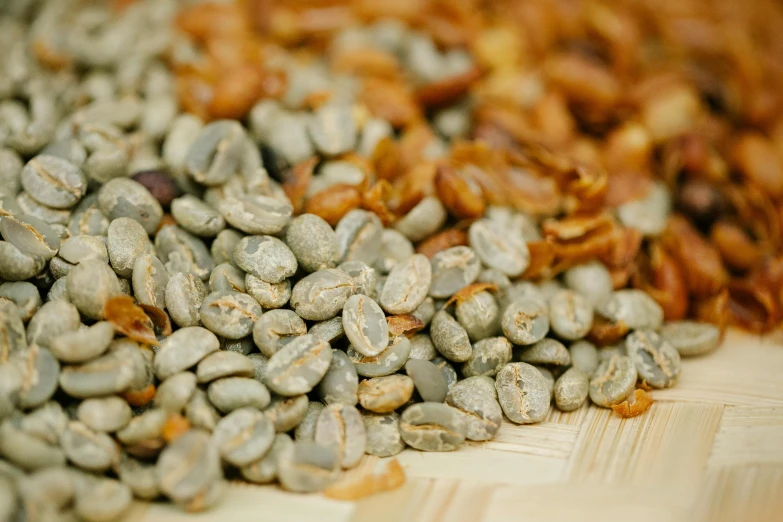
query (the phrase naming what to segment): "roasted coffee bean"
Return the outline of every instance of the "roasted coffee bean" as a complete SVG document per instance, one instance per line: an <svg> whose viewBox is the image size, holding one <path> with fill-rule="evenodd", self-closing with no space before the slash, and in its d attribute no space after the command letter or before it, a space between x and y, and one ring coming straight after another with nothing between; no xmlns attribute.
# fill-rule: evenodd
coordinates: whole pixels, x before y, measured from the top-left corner
<svg viewBox="0 0 783 522"><path fill-rule="evenodd" d="M349 212L340 220L335 229L338 243L341 262L357 260L365 262L369 266L373 266L378 257L381 244L381 238L383 227L379 219L374 213L363 210L357 209Z"/></svg>
<svg viewBox="0 0 783 522"><path fill-rule="evenodd" d="M230 339L240 339L252 333L255 322L262 316L262 309L254 299L247 294L231 291L216 291L206 296L199 309L199 314L202 324L211 331L223 337Z"/></svg>
<svg viewBox="0 0 783 522"><path fill-rule="evenodd" d="M632 393L635 387L638 373L636 368L630 357L622 355L613 354L601 361L594 373L590 382L589 394L593 403L603 407L608 407L622 402Z"/></svg>
<svg viewBox="0 0 783 522"><path fill-rule="evenodd" d="M566 367L571 365L570 354L565 346L557 340L546 338L522 350L519 357L519 361L531 364L551 365L553 366Z"/></svg>
<svg viewBox="0 0 783 522"><path fill-rule="evenodd" d="M132 414L130 407L124 399L116 396L86 399L79 404L77 411L77 418L89 428L98 432L112 432L117 431L123 428L130 422Z"/></svg>
<svg viewBox="0 0 783 522"><path fill-rule="evenodd" d="M512 357L512 344L504 337L492 337L481 340L473 345L471 357L462 365L461 372L463 377L482 376L480 375L494 377L501 368L511 361Z"/></svg>
<svg viewBox="0 0 783 522"><path fill-rule="evenodd" d="M380 304L389 314L409 314L414 312L427 296L432 278L432 268L428 259L419 253L401 261L392 269L380 296Z"/></svg>
<svg viewBox="0 0 783 522"><path fill-rule="evenodd" d="M520 345L528 345L533 344L543 339L549 331L550 323L549 312L545 301L534 298L520 298L510 303L504 311L501 323L503 333L513 343Z"/></svg>
<svg viewBox="0 0 783 522"><path fill-rule="evenodd" d="M200 307L207 295L207 288L201 280L192 274L174 273L170 277L165 290L165 305L174 323L182 328L198 326L200 322Z"/></svg>
<svg viewBox="0 0 783 522"><path fill-rule="evenodd" d="M720 329L716 326L711 324L692 321L676 321L665 324L660 331L663 338L676 348L681 357L687 357L700 355L708 353L714 350L718 347L721 338Z"/></svg>
<svg viewBox="0 0 783 522"><path fill-rule="evenodd" d="M294 254L300 267L307 272L315 272L319 270L336 267L340 259L339 247L336 234L329 224L320 217L312 214L304 214L293 219L288 226L285 233L285 242Z"/></svg>
<svg viewBox="0 0 783 522"><path fill-rule="evenodd" d="M290 301L292 307L300 317L307 320L322 321L332 318L343 309L346 302L356 291L356 286L353 280L345 273L337 269L328 269L315 272L301 279L293 288Z"/></svg>
<svg viewBox="0 0 783 522"><path fill-rule="evenodd" d="M359 385L357 373L353 363L343 351L334 349L332 352L332 358L329 369L317 387L318 396L327 404L332 404L337 403L354 406L359 400L357 394Z"/></svg>
<svg viewBox="0 0 783 522"><path fill-rule="evenodd" d="M483 441L492 439L498 431L502 423L503 412L495 395L494 382L489 382L490 392L485 389L485 382L480 380L466 379L455 384L446 396L446 403L460 412L466 425L466 438L475 441Z"/></svg>
<svg viewBox="0 0 783 522"><path fill-rule="evenodd" d="M442 310L434 315L430 329L430 335L435 346L439 353L451 361L458 362L464 362L471 358L472 351L472 347L467 333L462 325L446 312Z"/></svg>
<svg viewBox="0 0 783 522"><path fill-rule="evenodd" d="M297 427L303 420L308 410L309 398L304 394L291 397L282 397L275 395L267 408L264 409L263 413L274 425L275 431L279 433L288 432Z"/></svg>
<svg viewBox="0 0 783 522"><path fill-rule="evenodd" d="M310 392L321 380L328 370L332 356L332 351L328 343L309 335L304 335L297 337L282 348L270 358L266 369L265 382L273 392L286 396L291 396Z"/></svg>
<svg viewBox="0 0 783 522"><path fill-rule="evenodd" d="M390 375L398 371L405 363L408 360L411 348L410 341L404 337L400 337L390 341L390 345L386 349L376 356L364 356L352 347L349 347L346 353L354 364L358 375L365 377L376 377Z"/></svg>
<svg viewBox="0 0 783 522"><path fill-rule="evenodd" d="M475 253L471 248L463 246L456 246L437 253L431 260L431 266L432 278L428 294L434 298L447 298L476 280L481 269L481 264Z"/></svg>
<svg viewBox="0 0 783 522"><path fill-rule="evenodd" d="M285 433L276 434L272 445L268 452L258 460L248 465L241 467L240 471L243 477L248 481L260 484L265 484L274 481L277 477L281 461L288 460L292 458L294 443L289 435Z"/></svg>
<svg viewBox="0 0 783 522"><path fill-rule="evenodd" d="M530 252L522 236L514 230L504 230L488 219L479 219L471 224L468 233L469 243L484 264L491 268L495 268L510 277L516 277L523 273L530 263Z"/></svg>
<svg viewBox="0 0 783 522"><path fill-rule="evenodd" d="M297 314L290 310L279 309L269 311L262 315L255 323L253 327L253 340L255 344L264 356L271 357L276 353L286 344L291 341L293 337L304 335L307 333L307 328L304 322Z"/></svg>
<svg viewBox="0 0 783 522"><path fill-rule="evenodd" d="M223 377L254 377L255 373L255 368L252 362L243 354L231 351L219 351L211 353L199 362L196 368L196 375L199 383L207 383Z"/></svg>
<svg viewBox="0 0 783 522"><path fill-rule="evenodd" d="M404 375L389 375L387 376L377 377L365 380L359 383L358 392L358 399L361 406L367 410L377 413L386 413L391 412L405 404L411 399L414 388L414 382L412 378Z"/></svg>
<svg viewBox="0 0 783 522"><path fill-rule="evenodd" d="M241 239L234 250L234 262L243 270L269 283L276 284L295 274L298 265L293 252L279 239L269 236L248 236Z"/></svg>
<svg viewBox="0 0 783 522"><path fill-rule="evenodd" d="M571 290L563 290L555 294L549 301L549 318L551 330L559 337L568 340L577 340L584 337L590 331L593 321L593 308L589 301L581 295Z"/></svg>
<svg viewBox="0 0 783 522"><path fill-rule="evenodd" d="M343 309L343 326L346 336L352 344L353 348L363 355L370 357L376 356L387 348L389 341L388 325L383 311L377 303L365 295L352 295L346 302Z"/></svg>
<svg viewBox="0 0 783 522"><path fill-rule="evenodd" d="M681 371L681 362L679 353L673 345L657 332L650 330L635 330L626 339L626 349L638 372L638 376L651 386L657 388L671 387L676 383Z"/></svg>
<svg viewBox="0 0 783 522"><path fill-rule="evenodd" d="M584 403L588 396L589 390L589 378L583 371L577 368L570 368L558 378L554 385L554 396L557 407L563 411L571 411L576 409Z"/></svg>
<svg viewBox="0 0 783 522"><path fill-rule="evenodd" d="M207 329L200 327L187 327L178 330L162 341L161 345L155 357L155 373L159 379L164 380L173 375L195 365L210 353L218 351L220 343L216 336Z"/></svg>
<svg viewBox="0 0 783 522"><path fill-rule="evenodd" d="M296 441L291 452L278 462L278 477L282 486L287 490L297 492L312 492L321 490L325 488L337 479L340 468L340 456L336 447L332 446L323 446L311 441Z"/></svg>
<svg viewBox="0 0 783 522"><path fill-rule="evenodd" d="M326 406L321 412L315 425L314 441L323 446L337 449L339 463L342 467L347 469L355 466L364 454L366 445L366 434L363 421L360 413L354 406L336 403Z"/></svg>
<svg viewBox="0 0 783 522"><path fill-rule="evenodd" d="M422 451L453 451L459 448L465 440L467 432L467 426L462 416L458 410L445 404L435 403L419 403L408 407L401 415L399 429L403 440L409 445Z"/></svg>
<svg viewBox="0 0 783 522"><path fill-rule="evenodd" d="M520 424L529 424L541 421L549 411L551 399L550 391L543 376L535 367L523 362L506 364L496 376L496 387L498 395L498 401L507 417L513 422Z"/></svg>
<svg viewBox="0 0 783 522"><path fill-rule="evenodd" d="M265 309L277 309L286 305L291 297L292 292L290 280L287 279L278 283L269 283L251 274L245 274L245 283L246 292L257 301Z"/></svg>
<svg viewBox="0 0 783 522"><path fill-rule="evenodd" d="M265 385L254 379L245 377L224 377L211 382L207 390L209 400L217 409L225 413L244 407L254 407L262 410L268 405L271 399L269 392Z"/></svg>
<svg viewBox="0 0 783 522"><path fill-rule="evenodd" d="M275 432L272 422L264 415L256 409L250 407L237 409L230 413L219 421L212 435L212 439L222 458L230 464L239 467L248 465L262 458L271 447L275 437Z"/></svg>

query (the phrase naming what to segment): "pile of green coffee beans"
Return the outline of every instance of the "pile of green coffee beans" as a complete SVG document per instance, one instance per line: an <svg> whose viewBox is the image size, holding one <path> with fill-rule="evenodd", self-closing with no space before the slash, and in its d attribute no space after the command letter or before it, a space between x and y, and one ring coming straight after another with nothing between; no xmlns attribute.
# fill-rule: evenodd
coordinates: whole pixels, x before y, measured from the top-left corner
<svg viewBox="0 0 783 522"><path fill-rule="evenodd" d="M277 102L263 101L254 112L254 132L235 121L202 122L178 111L172 78L159 56L171 40L167 27L176 2L135 3L125 18L109 20L99 6L85 9L62 43L82 66L81 74L52 72L37 66L24 35L44 33L73 2L51 2L0 21L0 286L0 520L119 520L133 499L167 498L189 511L203 510L219 502L229 479L262 484L276 482L289 491L310 492L325 489L367 454L388 458L408 447L423 451L452 451L466 442L492 440L506 418L519 425L540 422L552 407L572 411L589 400L604 408L626 400L640 380L655 388L673 386L680 373L680 356L707 352L717 346L720 332L711 325L684 322L664 325L662 309L648 295L636 290L613 291L611 277L601 263L587 263L547 282L513 281L531 262L526 242L540 232L533 219L505 208L491 208L468 228L469 245L443 249L430 259L415 252L414 244L444 227L448 215L436 197L427 197L389 229L371 211L352 209L333 227L315 214L295 215L281 185L265 171L259 147L264 144L283 158L297 155L297 147L324 159L312 182L325 188L357 174L351 164L329 159L348 150L368 155L384 122L356 125L349 105L334 102L313 113L291 112ZM107 304L122 294L167 313L173 331L158 334L159 346L144 345L120 334L105 314ZM632 332L618 345L599 348L584 339L597 317L626 323Z"/></svg>

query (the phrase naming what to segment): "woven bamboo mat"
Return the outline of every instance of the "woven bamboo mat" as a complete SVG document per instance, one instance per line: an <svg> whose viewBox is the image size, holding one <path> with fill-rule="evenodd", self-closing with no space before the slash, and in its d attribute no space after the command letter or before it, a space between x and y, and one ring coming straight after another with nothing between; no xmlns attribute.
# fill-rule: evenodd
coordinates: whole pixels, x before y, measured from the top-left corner
<svg viewBox="0 0 783 522"><path fill-rule="evenodd" d="M316 520L320 522L493 522L517 520L548 522L587 520L634 522L783 521L783 337L763 338L730 331L722 348L707 357L685 360L680 383L674 389L651 392L656 403L642 416L623 420L610 411L591 406L567 414L553 410L546 421L529 427L505 424L492 442L469 444L456 452L440 454L407 450L398 456L409 478L402 488L353 503L328 499L320 495L292 495L273 487L234 485L223 502L209 513L188 516L165 504L135 505L131 518L135 522L245 521L280 522Z"/></svg>

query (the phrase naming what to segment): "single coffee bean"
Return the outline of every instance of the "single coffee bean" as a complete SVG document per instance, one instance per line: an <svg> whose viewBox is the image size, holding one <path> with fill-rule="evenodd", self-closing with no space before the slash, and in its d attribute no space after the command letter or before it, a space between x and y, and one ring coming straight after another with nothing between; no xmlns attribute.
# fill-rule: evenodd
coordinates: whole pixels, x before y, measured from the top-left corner
<svg viewBox="0 0 783 522"><path fill-rule="evenodd" d="M256 409L247 407L234 410L219 421L212 435L212 439L222 458L230 464L239 467L248 465L262 458L271 447L275 437L275 432L272 422L264 415Z"/></svg>
<svg viewBox="0 0 783 522"><path fill-rule="evenodd" d="M528 345L533 344L543 339L549 331L550 323L548 308L544 301L534 298L521 298L512 302L505 308L501 322L503 333L513 343L519 345Z"/></svg>
<svg viewBox="0 0 783 522"><path fill-rule="evenodd" d="M18 364L22 371L23 380L18 397L19 408L28 409L36 407L50 399L56 390L60 371L60 364L48 349L42 348L34 344L23 350L13 353L11 360L12 364Z"/></svg>
<svg viewBox="0 0 783 522"><path fill-rule="evenodd" d="M90 522L106 522L121 519L123 515L131 506L132 496L130 488L126 485L114 479L102 478L93 482L86 488L77 488L74 503L74 512L80 519Z"/></svg>
<svg viewBox="0 0 783 522"><path fill-rule="evenodd" d="M286 396L291 396L310 392L321 380L328 370L332 356L332 351L328 343L309 335L304 335L297 337L281 349L270 358L266 369L265 382L273 392Z"/></svg>
<svg viewBox="0 0 783 522"><path fill-rule="evenodd" d="M165 293L169 280L169 276L167 271L162 262L156 257L150 254L141 254L134 263L131 280L134 296L139 303L156 307L161 309L165 308Z"/></svg>
<svg viewBox="0 0 783 522"><path fill-rule="evenodd" d="M394 227L410 240L415 242L420 241L430 236L439 230L445 223L447 219L447 212L443 205L437 197L429 196L424 198L405 215L395 222Z"/></svg>
<svg viewBox="0 0 783 522"><path fill-rule="evenodd" d="M293 219L288 226L285 233L285 242L294 254L300 267L308 272L315 272L319 270L336 267L340 259L339 247L336 234L329 224L320 217L313 214L303 214Z"/></svg>
<svg viewBox="0 0 783 522"><path fill-rule="evenodd" d="M613 284L610 272L603 264L597 261L593 261L571 268L564 273L564 281L567 287L583 296L593 307L597 306L610 297L613 291Z"/></svg>
<svg viewBox="0 0 783 522"><path fill-rule="evenodd" d="M366 434L361 415L354 406L336 403L326 406L321 412L316 423L314 440L317 444L337 449L339 464L345 469L354 467L364 454L366 445Z"/></svg>
<svg viewBox="0 0 783 522"><path fill-rule="evenodd" d="M463 246L455 246L437 253L431 260L431 266L432 278L428 294L434 298L447 298L476 280L481 269L481 264L473 249Z"/></svg>
<svg viewBox="0 0 783 522"><path fill-rule="evenodd" d="M297 261L292 251L280 240L271 236L248 236L241 239L234 250L234 261L241 269L269 283L280 283L285 279L294 275L297 269Z"/></svg>
<svg viewBox="0 0 783 522"><path fill-rule="evenodd" d="M434 299L430 297L426 297L422 302L412 313L413 316L422 322L425 326L429 325L436 312Z"/></svg>
<svg viewBox="0 0 783 522"><path fill-rule="evenodd" d="M283 397L275 395L267 408L264 409L263 414L273 423L275 431L279 433L288 432L296 428L304 419L308 409L309 400L305 394L289 397Z"/></svg>
<svg viewBox="0 0 783 522"><path fill-rule="evenodd" d="M330 446L323 446L311 441L296 441L290 454L278 462L278 477L283 488L290 491L303 493L319 491L325 488L338 478L340 467L340 456L336 447Z"/></svg>
<svg viewBox="0 0 783 522"><path fill-rule="evenodd" d="M554 396L557 407L563 411L573 411L582 405L588 397L589 389L589 378L583 371L577 368L570 368L557 379L554 386Z"/></svg>
<svg viewBox="0 0 783 522"><path fill-rule="evenodd" d="M504 337L492 337L481 340L473 345L471 357L462 365L461 372L464 377L480 376L482 375L494 377L507 363L511 362L512 356L512 344Z"/></svg>
<svg viewBox="0 0 783 522"><path fill-rule="evenodd" d="M67 291L67 278L64 277L57 280L53 283L46 296L46 301L62 300L70 303ZM2 242L0 242L1 247Z"/></svg>
<svg viewBox="0 0 783 522"><path fill-rule="evenodd" d="M493 382L489 384L491 391L488 392L485 388L486 383L481 380L466 379L455 384L446 396L446 403L460 412L466 425L466 438L475 441L483 441L492 439L498 431L502 423L503 412L495 394Z"/></svg>
<svg viewBox="0 0 783 522"><path fill-rule="evenodd" d="M482 291L463 299L458 299L455 308L455 314L458 321L465 329L471 341L475 342L490 336L495 335L500 331L500 316L498 304L492 294L486 291Z"/></svg>
<svg viewBox="0 0 783 522"><path fill-rule="evenodd" d="M265 309L276 309L281 308L287 304L291 296L291 282L287 279L278 283L269 283L251 274L245 274L245 284L246 292L257 301Z"/></svg>
<svg viewBox="0 0 783 522"><path fill-rule="evenodd" d="M389 314L409 314L414 312L427 296L432 278L432 268L428 259L420 253L409 257L397 263L390 273L380 297L380 304Z"/></svg>
<svg viewBox="0 0 783 522"><path fill-rule="evenodd" d="M293 208L290 203L273 197L257 194L249 194L236 197L226 197L218 203L218 210L229 224L235 228L247 234L255 235L266 234L278 234L289 224L293 212Z"/></svg>
<svg viewBox="0 0 783 522"><path fill-rule="evenodd" d="M386 457L393 456L399 453L404 449L406 445L402 438L399 427L400 422L398 413L393 412L382 414L376 414L363 411L362 416L365 427L367 442L365 452L378 457Z"/></svg>
<svg viewBox="0 0 783 522"><path fill-rule="evenodd" d="M596 310L599 314L615 323L624 322L630 330L640 329L657 329L663 324L663 309L649 295L639 290L631 289L614 291L611 296L599 305Z"/></svg>
<svg viewBox="0 0 783 522"><path fill-rule="evenodd" d="M253 340L255 344L264 355L271 357L276 353L286 344L291 341L293 337L304 335L307 333L307 327L303 320L294 312L290 310L279 309L277 310L271 310L262 315L255 323L253 330Z"/></svg>
<svg viewBox="0 0 783 522"><path fill-rule="evenodd" d="M240 167L243 150L247 137L244 129L237 121L219 120L208 124L202 128L193 141L185 158L185 167L189 175L198 183L209 186L220 185L226 182L230 176L237 172Z"/></svg>
<svg viewBox="0 0 783 522"><path fill-rule="evenodd" d="M86 235L76 235L64 240L58 253L61 258L71 264L76 264L88 258L96 258L108 263L109 259L105 238Z"/></svg>
<svg viewBox="0 0 783 522"><path fill-rule="evenodd" d="M0 284L0 298L9 300L15 304L21 320L26 323L31 319L40 308L42 304L41 296L37 288L32 283L26 282L8 282Z"/></svg>
<svg viewBox="0 0 783 522"><path fill-rule="evenodd" d="M154 406L171 413L179 413L184 409L196 389L197 378L194 373L187 371L183 371L170 376L158 385L154 401Z"/></svg>
<svg viewBox="0 0 783 522"><path fill-rule="evenodd" d="M207 329L200 327L187 327L176 331L171 335L162 341L160 347L155 356L154 362L156 375L159 379L164 380L173 375L195 365L210 353L218 351L220 343L216 336Z"/></svg>
<svg viewBox="0 0 783 522"><path fill-rule="evenodd" d="M171 203L171 211L172 215L178 224L184 229L193 234L203 237L214 237L226 227L226 222L222 215L217 211L196 197L188 194L175 199Z"/></svg>
<svg viewBox="0 0 783 522"><path fill-rule="evenodd" d="M666 227L667 219L670 213L672 204L669 190L662 182L655 182L646 195L640 199L635 199L622 204L617 207L617 215L620 221L624 226L638 230L646 236L656 236L661 234Z"/></svg>
<svg viewBox="0 0 783 522"><path fill-rule="evenodd" d="M348 356L354 364L358 375L365 377L376 377L390 375L398 371L405 363L409 357L411 346L410 341L403 336L391 340L389 346L379 354L375 356L364 356L360 353L350 346L346 352Z"/></svg>
<svg viewBox="0 0 783 522"><path fill-rule="evenodd" d="M467 427L463 418L459 411L445 404L435 403L418 403L410 406L401 414L399 428L403 440L409 445L416 449L423 451L453 451L459 448L465 440L467 432Z"/></svg>
<svg viewBox="0 0 783 522"><path fill-rule="evenodd" d="M498 401L507 417L513 422L519 424L529 424L541 421L549 411L551 399L551 394L544 378L538 370L530 364L519 362L507 364L496 376L496 388L498 395Z"/></svg>
<svg viewBox="0 0 783 522"><path fill-rule="evenodd" d="M571 365L570 354L565 346L557 340L546 338L526 348L520 353L519 360L530 364L539 364L566 367Z"/></svg>
<svg viewBox="0 0 783 522"><path fill-rule="evenodd" d="M553 373L549 368L539 365L533 365L541 374L545 378L546 383L551 397L553 395L555 382L556 380Z"/></svg>
<svg viewBox="0 0 783 522"><path fill-rule="evenodd" d="M0 452L7 461L28 471L64 465L66 461L66 457L59 445L50 443L40 438L31 436L20 425L23 417L20 415L5 419L0 425Z"/></svg>
<svg viewBox="0 0 783 522"><path fill-rule="evenodd" d="M337 403L354 406L359 400L357 395L359 386L358 375L353 363L343 351L335 349L332 352L332 358L329 369L317 387L318 396L327 404L332 404Z"/></svg>
<svg viewBox="0 0 783 522"><path fill-rule="evenodd" d="M431 339L429 334L416 334L410 339L411 347L410 359L431 360L437 356L438 354L434 344Z"/></svg>
<svg viewBox="0 0 783 522"><path fill-rule="evenodd" d="M625 400L634 390L637 380L637 369L630 357L622 355L613 354L601 361L594 373L590 382L589 394L592 402L600 406L608 408Z"/></svg>
<svg viewBox="0 0 783 522"><path fill-rule="evenodd" d="M201 280L192 274L174 273L170 277L165 290L165 305L174 323L181 328L198 326L200 322L200 307L207 295L207 288Z"/></svg>
<svg viewBox="0 0 783 522"><path fill-rule="evenodd" d="M571 290L563 290L553 295L549 302L549 318L552 331L562 339L575 340L583 338L591 329L593 322L593 307L586 298Z"/></svg>
<svg viewBox="0 0 783 522"><path fill-rule="evenodd" d="M209 281L209 287L211 292L222 291L230 291L246 293L246 287L245 282L246 274L235 266L228 263L224 263L215 267L210 274Z"/></svg>
<svg viewBox="0 0 783 522"><path fill-rule="evenodd" d="M308 333L318 338L330 343L344 336L344 330L341 315L333 318L316 323L309 329Z"/></svg>
<svg viewBox="0 0 783 522"><path fill-rule="evenodd" d="M241 353L230 351L218 351L209 354L197 364L196 373L198 383L207 383L223 377L246 377L253 378L255 373L255 368L251 360Z"/></svg>
<svg viewBox="0 0 783 522"><path fill-rule="evenodd" d="M60 236L45 222L35 217L28 215L11 216L0 217L0 233L4 239L29 256L36 256L48 260L56 255L61 244Z"/></svg>
<svg viewBox="0 0 783 522"><path fill-rule="evenodd" d="M626 349L638 372L638 376L651 386L657 388L671 387L676 383L681 371L681 361L679 353L676 348L657 332L650 330L636 330L626 337Z"/></svg>
<svg viewBox="0 0 783 522"><path fill-rule="evenodd" d="M32 158L24 167L21 173L21 186L40 203L53 208L69 208L75 205L87 191L87 180L79 167L63 158L42 154Z"/></svg>
<svg viewBox="0 0 783 522"><path fill-rule="evenodd" d="M127 426L117 432L117 439L127 446L135 444L162 438L165 424L170 414L164 410L156 408L152 408L146 410L142 413L133 417Z"/></svg>
<svg viewBox="0 0 783 522"><path fill-rule="evenodd" d="M47 348L60 336L67 333L77 331L81 323L79 312L74 305L63 301L53 301L44 304L28 325L26 338L27 342ZM6 325L14 330L8 333L9 339L16 338L7 346L21 348L25 345L24 341L23 325L21 338L18 333L20 325L15 320L19 315L7 312L4 314ZM15 319L11 323L10 319Z"/></svg>
<svg viewBox="0 0 783 522"><path fill-rule="evenodd" d="M98 472L106 470L119 461L120 454L118 446L107 434L93 431L81 422L72 421L68 426L60 438L61 445L68 459L77 466L85 470Z"/></svg>
<svg viewBox="0 0 783 522"><path fill-rule="evenodd" d="M669 322L662 327L660 332L664 339L674 346L682 357L687 357L700 355L708 353L716 349L720 343L721 334L720 329L716 326L711 324L685 320L681 321Z"/></svg>
<svg viewBox="0 0 783 522"><path fill-rule="evenodd" d="M308 134L317 150L326 156L336 156L354 149L357 138L357 129L351 107L346 105L327 104L314 111L307 121Z"/></svg>
<svg viewBox="0 0 783 522"><path fill-rule="evenodd" d="M281 460L290 460L292 457L294 443L290 436L285 433L276 434L272 445L269 451L262 457L258 460L248 465L241 467L240 471L244 479L257 484L265 484L274 481L277 477Z"/></svg>
<svg viewBox="0 0 783 522"><path fill-rule="evenodd" d="M382 274L387 274L399 263L413 256L415 251L412 243L401 233L393 229L384 229L381 236L381 243L379 256L375 263L374 267Z"/></svg>
<svg viewBox="0 0 783 522"><path fill-rule="evenodd" d="M409 359L405 365L406 374L413 380L415 388L422 400L426 402L443 402L448 391L448 385L445 378L437 366L429 361L413 359Z"/></svg>
<svg viewBox="0 0 783 522"><path fill-rule="evenodd" d="M229 263L234 264L233 255L236 246L243 236L242 234L232 229L224 229L217 234L210 247L211 255L215 264Z"/></svg>
<svg viewBox="0 0 783 522"><path fill-rule="evenodd" d="M157 229L163 217L163 211L160 204L144 186L137 182L127 178L115 178L105 183L98 192L98 204L102 212L112 221L121 217L130 218L140 223L148 234L153 234Z"/></svg>
<svg viewBox="0 0 783 522"><path fill-rule="evenodd" d="M458 376L456 371L450 361L442 357L439 356L432 359L431 362L437 366L443 375L446 380L449 390L458 380Z"/></svg>
<svg viewBox="0 0 783 522"><path fill-rule="evenodd" d="M386 413L391 412L405 404L411 399L414 388L414 381L410 376L396 374L373 378L362 381L358 387L358 400L362 407L370 411L377 413Z"/></svg>
<svg viewBox="0 0 783 522"><path fill-rule="evenodd" d="M129 487L134 497L144 500L152 500L161 495L161 492L157 475L156 475L154 463L150 463L130 457L126 455L121 457L120 461L116 468L117 475L122 483Z"/></svg>
<svg viewBox="0 0 783 522"><path fill-rule="evenodd" d="M342 310L348 298L352 296L356 290L356 286L353 280L345 273L337 269L327 269L316 272L301 279L293 288L290 301L292 307L300 317L307 320L322 321L332 318Z"/></svg>
<svg viewBox="0 0 783 522"><path fill-rule="evenodd" d="M50 260L49 265L49 271L52 277L56 279L60 279L66 276L75 265L63 260L60 256L56 256Z"/></svg>
<svg viewBox="0 0 783 522"><path fill-rule="evenodd" d="M30 411L21 419L20 426L25 433L32 437L36 437L52 444L59 444L59 439L70 421L68 412L66 413L60 403L55 401L49 401L44 404Z"/></svg>
<svg viewBox="0 0 783 522"><path fill-rule="evenodd" d="M343 325L346 336L352 344L353 348L363 355L372 357L377 355L387 348L389 341L389 334L387 322L383 311L377 303L365 295L352 295L346 302L343 309Z"/></svg>
<svg viewBox="0 0 783 522"><path fill-rule="evenodd" d="M67 229L72 236L82 235L93 236L105 236L108 230L110 219L99 209L97 193L86 195L75 208L67 224Z"/></svg>
<svg viewBox="0 0 783 522"><path fill-rule="evenodd" d="M347 213L338 223L335 229L338 243L341 262L357 260L362 261L369 266L373 266L379 255L383 226L375 213L359 209L355 209Z"/></svg>
<svg viewBox="0 0 783 522"><path fill-rule="evenodd" d="M464 362L471 358L472 351L472 347L467 333L462 325L446 312L442 310L434 315L430 329L430 335L435 346L439 353L451 361L458 362Z"/></svg>
<svg viewBox="0 0 783 522"><path fill-rule="evenodd" d="M210 294L205 298L199 310L199 314L202 324L211 331L223 337L230 339L239 339L251 334L254 325L262 315L262 309L254 299L246 294L230 291L218 291Z"/></svg>
<svg viewBox="0 0 783 522"><path fill-rule="evenodd" d="M22 387L24 376L21 368L14 364L9 364L6 358L6 362L0 365L0 419L12 414L16 410L19 399L19 393Z"/></svg>
<svg viewBox="0 0 783 522"><path fill-rule="evenodd" d="M269 358L262 354L258 352L254 352L246 356L250 359L254 366L254 372L255 370L254 378L260 382L265 382L266 369L268 364Z"/></svg>
<svg viewBox="0 0 783 522"><path fill-rule="evenodd" d="M179 503L186 502L203 492L214 483L222 479L222 472L219 453L208 432L198 429L191 429L170 443L161 453L157 462L156 469L161 491L169 498Z"/></svg>
<svg viewBox="0 0 783 522"><path fill-rule="evenodd" d="M0 241L0 278L9 281L23 281L31 278L42 271L46 265L46 259L41 256L35 256L27 254L8 241Z"/></svg>
<svg viewBox="0 0 783 522"><path fill-rule="evenodd" d="M251 378L241 377L224 377L211 382L207 390L208 397L211 403L220 411L226 413L245 407L265 408L271 400L269 392L263 384Z"/></svg>
<svg viewBox="0 0 783 522"><path fill-rule="evenodd" d="M7 494L18 494L23 505L28 514L34 512L36 517L50 517L55 520L60 512L73 502L73 498L76 492L76 487L74 483L72 470L65 467L54 467L35 471L26 476L21 472L19 477L4 476L0 472L0 477L9 481L8 485ZM13 512L8 514L7 520L12 520ZM15 503L18 499L13 498L9 499ZM13 478L15 482L9 482ZM4 511L0 507L0 512Z"/></svg>
<svg viewBox="0 0 783 522"><path fill-rule="evenodd" d="M378 294L376 290L379 276L376 270L362 261L355 260L341 263L337 268L350 276L355 283L356 287L355 293L365 295L376 301Z"/></svg>
<svg viewBox="0 0 783 522"><path fill-rule="evenodd" d="M210 432L214 429L221 416L217 410L211 403L208 398L205 392L197 387L185 407L185 414L192 427Z"/></svg>
<svg viewBox="0 0 783 522"><path fill-rule="evenodd" d="M511 287L512 284L508 276L496 269L492 268L485 268L480 272L476 282L494 285L498 289L493 291L493 295L498 296L503 291Z"/></svg>
<svg viewBox="0 0 783 522"><path fill-rule="evenodd" d="M181 228L173 225L166 225L159 230L155 237L155 246L158 257L164 264L170 275L181 273L186 275L191 274L203 281L207 279L214 266L214 262L211 257L209 251L202 240L190 234Z"/></svg>
<svg viewBox="0 0 783 522"><path fill-rule="evenodd" d="M69 366L62 369L60 376L60 386L64 392L73 397L82 398L97 397L120 393L128 389L134 381L135 375L134 361L125 359L111 352L80 365Z"/></svg>
<svg viewBox="0 0 783 522"><path fill-rule="evenodd" d="M500 271L511 278L521 275L527 268L530 263L530 252L521 234L514 230L504 230L488 219L480 219L472 223L468 231L469 243L484 264Z"/></svg>
<svg viewBox="0 0 783 522"><path fill-rule="evenodd" d="M130 407L124 399L116 396L86 399L79 404L77 411L77 416L79 420L92 430L99 432L112 432L117 431L123 428L130 422L132 413Z"/></svg>
<svg viewBox="0 0 783 522"><path fill-rule="evenodd" d="M102 318L104 306L109 299L122 293L117 275L107 264L97 259L88 259L79 263L67 276L67 289L70 302L74 304L80 312L88 318L97 320Z"/></svg>
<svg viewBox="0 0 783 522"><path fill-rule="evenodd" d="M573 367L578 368L589 377L593 374L599 363L598 351L595 345L591 342L582 340L575 342L570 345L569 350Z"/></svg>

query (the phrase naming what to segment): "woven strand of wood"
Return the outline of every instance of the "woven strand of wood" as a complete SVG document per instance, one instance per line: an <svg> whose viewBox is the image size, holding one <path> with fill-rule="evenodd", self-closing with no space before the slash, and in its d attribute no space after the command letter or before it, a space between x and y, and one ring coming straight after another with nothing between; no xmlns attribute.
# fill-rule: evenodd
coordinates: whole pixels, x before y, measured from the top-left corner
<svg viewBox="0 0 783 522"><path fill-rule="evenodd" d="M316 520L320 522L495 522L517 520L544 522L599 520L606 522L762 522L783 521L783 339L729 332L721 349L706 357L685 360L681 381L672 389L652 392L655 403L647 413L633 419L621 419L611 411L588 405L568 414L553 409L546 421L526 427L505 423L494 440L487 443L470 443L453 453L423 453L408 449L398 456L408 476L404 487L356 502L335 501L319 495L294 495L270 486L232 485L225 500L210 512L189 516L164 503L134 505L132 522L250 521L277 522Z"/></svg>

